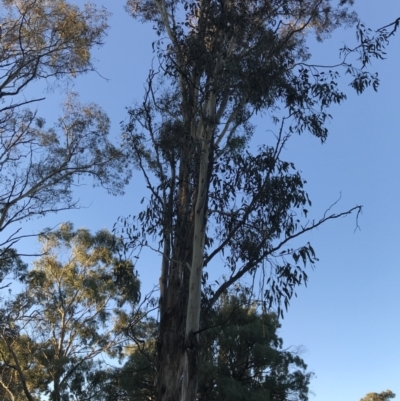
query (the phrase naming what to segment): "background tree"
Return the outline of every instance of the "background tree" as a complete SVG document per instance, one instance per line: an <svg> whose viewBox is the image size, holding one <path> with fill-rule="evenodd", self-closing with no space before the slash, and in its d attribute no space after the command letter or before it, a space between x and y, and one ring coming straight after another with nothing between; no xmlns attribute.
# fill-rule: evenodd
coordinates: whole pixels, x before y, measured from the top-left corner
<svg viewBox="0 0 400 401"><path fill-rule="evenodd" d="M283 342L277 333L280 326L277 315L266 311L259 311L256 303L249 299L250 292L243 289L238 288L235 294L223 294L211 314L206 320L211 329L205 330L201 338L202 351L200 355L201 361L200 365L198 399L203 401L210 400L269 400L304 401L308 400L308 389L311 373L306 372L307 365L296 353L283 349Z"/></svg>
<svg viewBox="0 0 400 401"><path fill-rule="evenodd" d="M13 301L8 303L7 315L0 336L1 367L14 375L13 386L9 386L6 376L1 376L0 383L4 390L14 395L14 383L17 382L22 389L26 400L34 401L36 394L49 394L51 400L60 401L74 396L80 399L87 399L88 383L100 375L101 362L97 357L105 353L112 357L116 357L124 342L124 328L128 319L128 314L139 299L139 281L135 273L131 261L123 258L122 245L108 232L104 230L92 236L85 228L74 231L71 223L61 225L60 229L41 237L44 255L35 264L35 268L27 274L26 289Z"/></svg>
<svg viewBox="0 0 400 401"><path fill-rule="evenodd" d="M359 94L368 86L378 87L378 79L365 68L373 57L382 57L385 43L381 36L366 42L364 25L358 24L359 45L352 49L344 46L339 66L326 68L311 64L306 38L311 34L319 40L326 38L338 27L355 25L358 16L347 8L353 1L289 1L207 0L201 1L127 0L127 9L134 18L153 24L161 38L153 44L160 63L149 72L147 88L143 102L129 110L129 121L124 127L126 143L131 149L136 166L142 171L151 194L148 206L131 224L128 238L136 245L141 235L159 238L159 251L162 255L160 286L160 324L157 351L157 401L194 401L196 397L200 340L201 283L207 280L207 272L215 258L222 259L228 273L221 284L208 290L208 309L212 308L222 294L241 278L261 273L263 294L268 305L287 305L297 286L307 282L305 266L316 261L312 245L291 245L291 240L331 219L361 210L359 206L342 213L326 213L321 219L308 219L308 208L311 203L303 187L305 182L292 163L282 160L281 151L292 134L309 131L323 142L327 136L328 107L347 98L338 85L340 67L350 78L350 84ZM275 125L274 138L265 138L266 144L253 154L247 146L253 133L251 117L257 113L269 115ZM356 67L350 61L352 53L360 57Z"/></svg>
<svg viewBox="0 0 400 401"><path fill-rule="evenodd" d="M396 396L391 390L387 390L380 393L369 393L363 398L359 401L388 401Z"/></svg>
<svg viewBox="0 0 400 401"><path fill-rule="evenodd" d="M0 58L0 231L4 236L0 242L0 257L4 257L7 250L12 248L23 235L20 228L13 230L14 224L32 217L39 217L48 213L76 207L78 203L72 200L71 186L76 178L86 175L92 176L97 184L106 187L110 193L120 193L129 176L122 153L108 139L109 119L101 108L95 104L81 105L75 94L71 94L64 105L64 113L54 128L45 128L45 120L26 107L44 98L31 98L23 91L31 84L39 80L51 83L93 70L91 51L94 46L101 45L108 27L106 10L87 3L83 10L64 0L49 1L45 0L2 0L0 12L1 39Z"/></svg>

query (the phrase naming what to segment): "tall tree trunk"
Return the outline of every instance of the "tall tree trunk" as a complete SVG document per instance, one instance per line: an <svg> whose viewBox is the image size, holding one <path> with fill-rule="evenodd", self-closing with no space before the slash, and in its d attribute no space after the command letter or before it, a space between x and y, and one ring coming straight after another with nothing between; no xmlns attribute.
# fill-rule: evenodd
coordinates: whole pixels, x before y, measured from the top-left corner
<svg viewBox="0 0 400 401"><path fill-rule="evenodd" d="M188 138L181 152L178 182L177 199L171 198L170 202L177 202L175 226L172 209L172 205L168 205L165 218L168 222L169 230L164 231L164 250L162 270L160 281L160 320L159 335L157 347L157 360L156 397L157 401L176 401L180 399L182 383L182 374L184 361L185 325L187 309L189 272L189 268L192 257L192 239L193 235L190 184L192 173L190 167L192 163L193 146L192 141Z"/></svg>
<svg viewBox="0 0 400 401"><path fill-rule="evenodd" d="M192 401L196 399L197 387L199 340L198 336L201 300L201 281L203 268L206 226L207 201L210 177L210 163L212 153L215 111L215 95L211 94L204 108L204 116L198 124L193 124L193 119L188 119L185 126L190 128L186 131L187 138L181 151L177 198L176 221L172 243L164 236L164 252L161 281L160 302L160 333L158 345L157 376L157 401ZM173 216L169 216L170 226L173 227Z"/></svg>
<svg viewBox="0 0 400 401"><path fill-rule="evenodd" d="M206 105L205 112L206 122L201 118L200 131L201 150L197 185L196 198L194 205L194 229L192 249L192 262L190 268L189 290L185 332L185 353L183 375L182 397L180 401L195 401L196 397L198 384L199 352L200 344L198 330L199 332L201 301L201 283L204 261L205 239L206 235L208 194L210 179L210 170L212 150L213 145L212 141L215 128L215 108L216 98L214 93L211 93Z"/></svg>

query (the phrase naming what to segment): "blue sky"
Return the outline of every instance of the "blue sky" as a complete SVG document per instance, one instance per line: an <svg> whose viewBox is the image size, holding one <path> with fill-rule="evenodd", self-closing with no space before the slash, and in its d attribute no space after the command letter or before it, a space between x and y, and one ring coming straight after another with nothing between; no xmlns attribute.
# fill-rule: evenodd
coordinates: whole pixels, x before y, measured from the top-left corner
<svg viewBox="0 0 400 401"><path fill-rule="evenodd" d="M400 129L400 31L388 48L387 60L374 63L372 68L379 72L381 83L378 94L370 90L358 97L349 87L347 102L330 109L333 119L329 126L330 136L324 145L307 133L292 139L286 146L285 158L294 162L308 182L307 189L313 204L312 217L318 218L329 206L341 196L336 212L358 205L363 205L363 212L359 220L360 231L354 231L356 225L354 217L333 221L308 235L304 240L311 242L320 260L315 270L309 274L309 286L298 290L298 298L294 299L283 321L280 333L286 346L303 345L306 350L302 356L316 376L312 381L310 401L357 401L367 393L390 389L400 396L400 250L399 241L400 211ZM108 81L93 73L77 79L73 89L79 91L82 101L94 101L103 107L112 120L112 135L119 138L119 122L126 118L126 108L142 97L143 87L153 55L151 45L155 33L150 26L143 26L129 17L123 10L124 0L104 0L102 4L113 13L105 46L95 52L97 69ZM29 232L67 220L73 221L76 227L86 227L93 230L112 227L118 217L137 213L140 209L140 199L146 194L140 174L136 171L124 197L111 197L100 189L93 189L89 184L76 190L84 209L32 221L24 227ZM380 27L400 16L400 2L396 0L357 0L355 7L361 19L373 28ZM355 34L352 28L334 33L332 39L321 44L312 43L313 60L328 63L338 61L338 50L344 42L354 42ZM148 255L139 262L138 270L145 289L159 281L159 265L157 257ZM59 103L63 97L57 91L46 93L47 99L39 107L39 113L50 122L60 113ZM261 144L266 131L272 127L270 121L258 119L255 141ZM36 246L29 241L29 247Z"/></svg>

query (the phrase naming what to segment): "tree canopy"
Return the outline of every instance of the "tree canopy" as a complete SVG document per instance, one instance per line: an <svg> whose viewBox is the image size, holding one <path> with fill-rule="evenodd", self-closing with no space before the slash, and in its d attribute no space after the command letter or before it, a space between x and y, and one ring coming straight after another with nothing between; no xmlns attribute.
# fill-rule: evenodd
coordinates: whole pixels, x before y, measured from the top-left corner
<svg viewBox="0 0 400 401"><path fill-rule="evenodd" d="M98 357L106 353L111 357L117 357L126 339L124 332L128 319L140 297L139 282L131 261L124 258L122 245L110 233L104 230L92 235L87 229L79 229L75 231L70 223L65 223L57 230L42 236L43 256L35 262L35 268L28 273L26 279L26 288L13 300L8 301L4 310L0 335L0 343L1 367L4 374L0 378L0 386L12 397L22 397L30 401L41 398L43 394L48 394L51 400L59 401L73 397L80 399L89 399L92 389L91 384L99 374L101 362Z"/></svg>

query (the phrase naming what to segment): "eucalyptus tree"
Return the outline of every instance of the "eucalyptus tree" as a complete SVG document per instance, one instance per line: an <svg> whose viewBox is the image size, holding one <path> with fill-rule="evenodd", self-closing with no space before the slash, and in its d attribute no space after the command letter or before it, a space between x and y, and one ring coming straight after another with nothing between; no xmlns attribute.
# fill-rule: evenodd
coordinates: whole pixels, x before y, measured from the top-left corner
<svg viewBox="0 0 400 401"><path fill-rule="evenodd" d="M125 165L122 153L109 139L109 119L103 110L95 104L81 105L75 93L71 94L65 102L63 113L53 128L45 126L45 120L28 107L44 99L26 91L39 81L46 85L67 80L94 69L91 53L93 47L102 45L108 27L107 23L108 11L89 3L82 9L70 2L63 0L0 0L0 226L0 248L5 249L1 256L5 257L6 250L12 248L21 236L27 235L16 224L33 217L39 217L56 211L77 207L77 202L72 199L71 187L77 177L91 175L97 184L106 187L111 193L120 193L129 175Z"/></svg>
<svg viewBox="0 0 400 401"><path fill-rule="evenodd" d="M192 401L196 400L201 328L200 321L202 284L208 299L203 305L204 311L210 310L224 292L241 278L261 275L263 294L267 307L287 305L297 286L307 282L306 265L317 259L310 243L297 247L291 241L331 219L361 211L359 205L338 214L327 212L319 219L308 219L307 214L311 203L304 188L305 181L292 163L282 159L282 150L291 135L309 131L323 143L328 135L329 106L344 101L347 95L339 88L340 73L349 75L349 84L360 94L369 86L377 90L378 77L365 68L372 58L382 58L387 37L384 32L372 33L357 21L357 15L349 9L354 1L305 0L128 0L126 9L136 19L153 24L160 38L152 44L158 58L150 71L143 101L129 110L129 120L123 126L126 144L138 169L143 173L150 195L146 208L131 221L122 219L129 242L150 245L146 236L159 240L157 250L162 256L160 282L159 317L160 321L157 351L156 400L161 401ZM359 42L354 48L344 46L337 67L325 67L312 64L307 38L314 37L323 42L336 28L356 25ZM248 145L255 130L251 119L256 113L269 117L274 137L265 137L264 144L254 153ZM207 282L208 270L222 261L226 269L225 280L213 287Z"/></svg>
<svg viewBox="0 0 400 401"><path fill-rule="evenodd" d="M101 375L101 354L116 358L122 348L126 337L124 333L128 319L128 314L133 312L140 297L139 282L131 261L125 258L122 245L107 231L103 230L93 235L86 229L73 230L73 226L68 223L61 226L59 230L47 234L40 238L43 243L43 256L35 262L34 268L26 276L26 288L12 301L8 301L0 333L0 358L1 364L0 387L6 392L16 397L22 393L25 400L32 401L38 396L48 395L50 400L59 401L73 397L80 399L91 399L88 395L92 394L91 382Z"/></svg>

